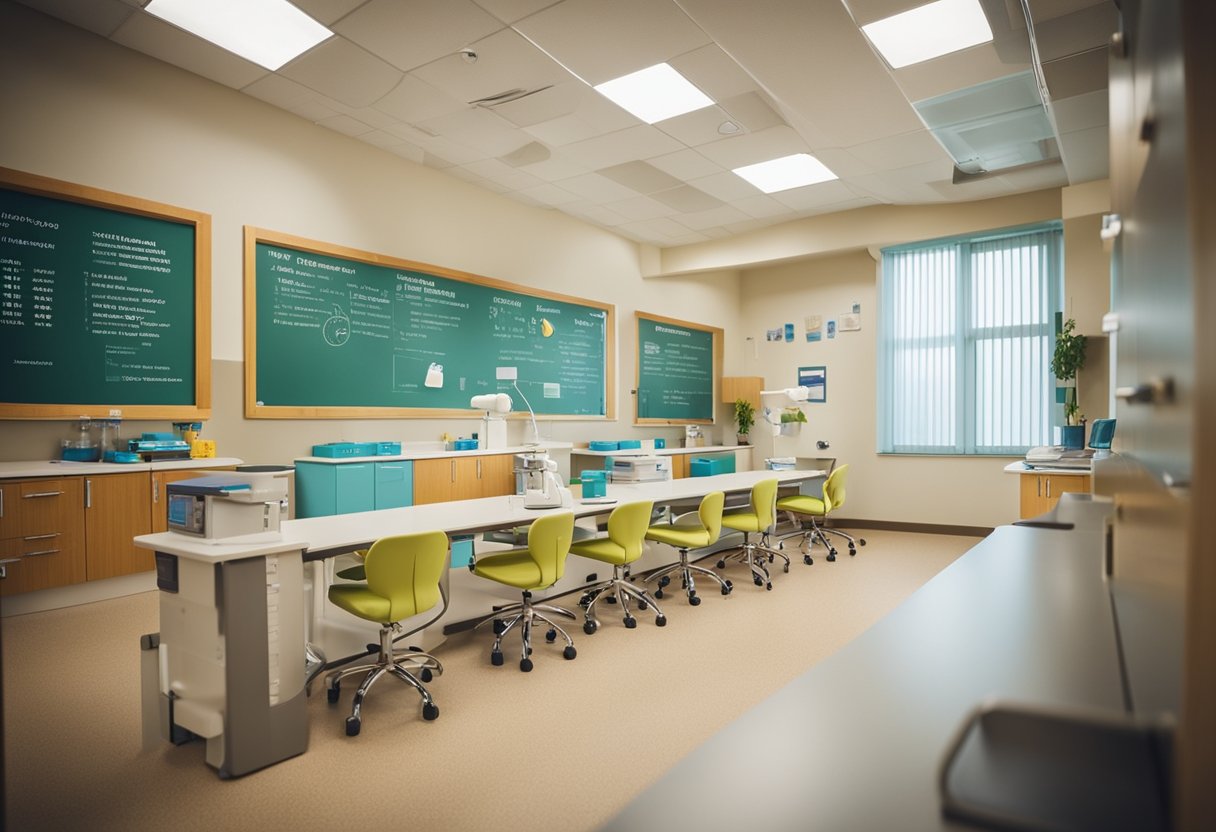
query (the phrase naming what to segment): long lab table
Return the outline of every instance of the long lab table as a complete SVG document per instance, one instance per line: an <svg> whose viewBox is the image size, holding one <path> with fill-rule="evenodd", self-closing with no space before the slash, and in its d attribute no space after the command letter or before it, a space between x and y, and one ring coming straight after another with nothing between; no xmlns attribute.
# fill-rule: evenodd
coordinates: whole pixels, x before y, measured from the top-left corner
<svg viewBox="0 0 1216 832"><path fill-rule="evenodd" d="M755 471L646 483L608 485L608 495L616 504L576 500L571 507L540 510L526 509L520 496L495 497L283 522L280 533L215 543L171 532L136 537L135 545L155 551L160 602L160 633L144 637L143 692L145 732L158 731L164 739L181 742L193 735L207 739L206 760L225 778L245 774L304 752L307 748L305 561L328 558L363 547L383 536L433 530L459 535L526 525L544 515L572 510L578 519L608 514L615 505L641 499L668 506L696 500L715 490L742 496L761 480L776 478L787 488L823 478L823 470L787 471Z"/></svg>

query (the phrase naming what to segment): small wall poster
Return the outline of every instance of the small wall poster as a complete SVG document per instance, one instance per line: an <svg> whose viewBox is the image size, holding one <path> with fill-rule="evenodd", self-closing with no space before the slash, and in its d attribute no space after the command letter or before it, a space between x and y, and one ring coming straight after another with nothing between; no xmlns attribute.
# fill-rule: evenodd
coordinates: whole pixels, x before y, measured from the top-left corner
<svg viewBox="0 0 1216 832"><path fill-rule="evenodd" d="M837 324L836 319L832 318L827 320L827 339L834 339L836 335Z"/></svg>
<svg viewBox="0 0 1216 832"><path fill-rule="evenodd" d="M816 402L821 403L826 402L826 366L811 366L809 367L800 367L798 371L798 385L807 387L809 391L808 402Z"/></svg>
<svg viewBox="0 0 1216 832"><path fill-rule="evenodd" d="M822 316L816 315L806 316L804 320L806 339L807 342L816 342L821 340L822 336L821 330L822 324Z"/></svg>

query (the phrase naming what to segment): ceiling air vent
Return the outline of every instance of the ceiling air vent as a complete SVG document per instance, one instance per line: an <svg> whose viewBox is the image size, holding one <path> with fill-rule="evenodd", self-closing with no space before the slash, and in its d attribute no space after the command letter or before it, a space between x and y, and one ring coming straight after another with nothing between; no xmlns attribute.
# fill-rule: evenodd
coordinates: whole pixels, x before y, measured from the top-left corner
<svg viewBox="0 0 1216 832"><path fill-rule="evenodd" d="M485 108L492 108L499 105L519 100L551 88L552 84L542 87L527 89L517 88L505 91L489 96L468 102L469 104Z"/></svg>

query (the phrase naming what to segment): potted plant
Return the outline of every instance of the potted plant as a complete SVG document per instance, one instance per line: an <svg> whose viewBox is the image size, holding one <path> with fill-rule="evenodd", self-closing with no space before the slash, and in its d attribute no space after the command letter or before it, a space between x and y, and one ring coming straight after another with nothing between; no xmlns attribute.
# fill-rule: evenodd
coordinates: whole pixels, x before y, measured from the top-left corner
<svg viewBox="0 0 1216 832"><path fill-rule="evenodd" d="M737 436L739 444L745 445L749 443L749 434L755 420L755 408L749 400L739 397L734 403L734 417L737 429Z"/></svg>
<svg viewBox="0 0 1216 832"><path fill-rule="evenodd" d="M1065 321L1056 338L1054 351L1051 361L1052 372L1059 381L1072 383L1065 387L1065 398L1064 407L1065 425L1061 430L1062 443L1065 447L1078 449L1084 446L1084 416L1080 411L1078 402L1077 375L1085 363L1087 340L1086 336L1075 333L1075 321L1071 318Z"/></svg>

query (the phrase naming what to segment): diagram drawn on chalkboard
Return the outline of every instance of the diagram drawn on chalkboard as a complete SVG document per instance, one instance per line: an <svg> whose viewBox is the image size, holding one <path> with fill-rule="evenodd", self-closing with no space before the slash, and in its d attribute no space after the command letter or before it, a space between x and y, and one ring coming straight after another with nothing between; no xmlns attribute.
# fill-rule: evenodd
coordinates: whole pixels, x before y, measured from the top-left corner
<svg viewBox="0 0 1216 832"><path fill-rule="evenodd" d="M340 306L334 304L334 314L325 321L322 328L322 334L327 344L336 347L346 344L350 336L350 320Z"/></svg>

